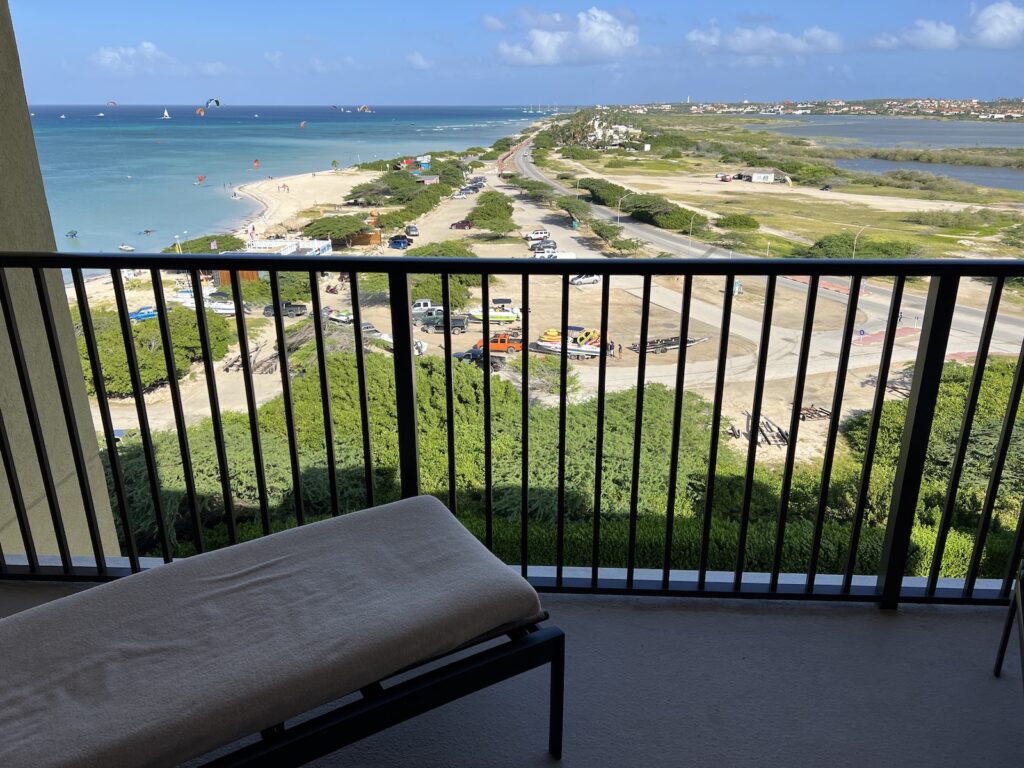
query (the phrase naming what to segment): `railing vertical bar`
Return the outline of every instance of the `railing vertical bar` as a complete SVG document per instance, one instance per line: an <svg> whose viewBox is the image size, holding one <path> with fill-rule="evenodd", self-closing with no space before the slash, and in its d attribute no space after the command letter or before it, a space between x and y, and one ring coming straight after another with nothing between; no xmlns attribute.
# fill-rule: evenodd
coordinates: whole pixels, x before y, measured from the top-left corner
<svg viewBox="0 0 1024 768"><path fill-rule="evenodd" d="M965 598L972 597L976 580L978 576L993 512L1014 429L1021 398L1024 393L1024 345L1023 343L1017 361L1009 399L1007 404L1000 435L997 445L981 514L977 533L964 585L963 594Z"/></svg>
<svg viewBox="0 0 1024 768"><path fill-rule="evenodd" d="M842 584L842 592L847 595L851 591L862 527L867 503L881 417L886 395L888 378L899 319L905 280L905 276L898 276L894 282L886 328L880 358L876 388L865 449L854 517L851 530L850 546Z"/></svg>
<svg viewBox="0 0 1024 768"><path fill-rule="evenodd" d="M106 574L107 566L100 534L91 484L89 480L82 438L72 404L69 383L63 363L49 292L46 285L44 271L40 268L34 268L33 275L39 303L63 416L69 439L73 462L81 496L90 540L98 574Z"/></svg>
<svg viewBox="0 0 1024 768"><path fill-rule="evenodd" d="M745 470L743 495L741 505L736 565L734 577L734 590L740 590L745 566L746 545L753 492L754 476L760 433L760 422L772 325L777 278L773 275L768 277L765 290L761 332L759 342L755 383L749 422L747 459Z"/></svg>
<svg viewBox="0 0 1024 768"><path fill-rule="evenodd" d="M209 332L200 276L198 270L191 270L191 279L202 359L211 411L211 420L214 437L219 476L229 543L233 544L237 543L237 529L230 475L216 380L216 371L209 340Z"/></svg>
<svg viewBox="0 0 1024 768"><path fill-rule="evenodd" d="M851 352L862 280L861 276L856 275L851 278L848 297L848 302L841 343L835 383L819 489L818 505L812 538L810 557L804 591L813 592L820 556L821 542L823 536L830 484L849 363Z"/></svg>
<svg viewBox="0 0 1024 768"><path fill-rule="evenodd" d="M155 520L163 558L166 563L172 561L172 552L166 519L161 498L161 487L156 463L155 454L135 347L134 340L122 276L119 269L115 268L110 271L126 358L126 362L132 387L145 463L153 501Z"/></svg>
<svg viewBox="0 0 1024 768"><path fill-rule="evenodd" d="M269 535L271 528L270 524L269 499L259 425L258 414L253 379L251 359L249 351L242 290L240 277L237 270L231 270L230 279L235 309L236 326L249 423L257 485L262 531L264 535Z"/></svg>
<svg viewBox="0 0 1024 768"><path fill-rule="evenodd" d="M605 406L605 394L607 375L607 360L610 342L608 335L610 292L610 275L601 275L601 301L600 338L601 347L599 359L595 445L595 471L591 566L591 587L597 587L600 563L600 542L603 480L604 438Z"/></svg>
<svg viewBox="0 0 1024 768"><path fill-rule="evenodd" d="M940 518L926 589L928 595L934 595L941 570L945 547L952 522L963 468L987 362L988 354L1000 303L1005 278L1000 276L993 279L987 309L980 336L974 368L952 466L946 498Z"/></svg>
<svg viewBox="0 0 1024 768"><path fill-rule="evenodd" d="M648 274L643 277L642 299L634 422L633 445L630 490L626 588L633 589L636 563L637 530L639 513L639 492L643 429L644 405L646 386L646 366L650 316L650 305L652 285L652 277Z"/></svg>
<svg viewBox="0 0 1024 768"><path fill-rule="evenodd" d="M192 461L183 407L178 384L178 376L170 332L167 307L159 270L153 269L151 275L157 319L160 332L172 408L177 434L187 501L194 534L194 542L197 553L202 553L205 548L200 515L200 507L197 495Z"/></svg>
<svg viewBox="0 0 1024 768"><path fill-rule="evenodd" d="M710 441L708 459L708 471L704 503L698 578L698 590L705 590L708 567L718 449L720 438L724 383L735 281L735 275L726 275L720 331L721 335L717 364L710 434Z"/></svg>
<svg viewBox="0 0 1024 768"><path fill-rule="evenodd" d="M521 422L521 488L520 569L523 579L528 577L529 549L529 406L529 352L530 278L529 274L522 274L522 298L521 307L523 332Z"/></svg>
<svg viewBox="0 0 1024 768"><path fill-rule="evenodd" d="M483 400L484 475L485 542L488 549L493 549L493 499L492 484L493 480L492 455L491 361L490 342L490 294L489 275L483 274L481 279L482 326Z"/></svg>
<svg viewBox="0 0 1024 768"><path fill-rule="evenodd" d="M302 496L301 467L298 452L294 412L292 399L287 347L284 326L284 320L278 274L275 269L269 272L278 351L278 359L281 373L283 402L287 436L288 440L295 510L297 523L301 526L305 521L304 508Z"/></svg>
<svg viewBox="0 0 1024 768"><path fill-rule="evenodd" d="M310 270L309 277L314 321L315 341L317 356L322 409L324 424L325 446L328 470L329 491L331 496L330 507L332 516L339 516L336 455L330 395L330 388L324 340L323 324L328 321L323 315L320 295L318 273L314 270Z"/></svg>
<svg viewBox="0 0 1024 768"><path fill-rule="evenodd" d="M2 411L0 411L0 451L9 488L12 499L20 534L25 551L30 573L38 573L39 567L37 554L21 486L13 460L13 450Z"/></svg>
<svg viewBox="0 0 1024 768"><path fill-rule="evenodd" d="M780 496L772 570L769 589L773 592L777 590L781 567L789 502L799 431L800 415L812 336L819 281L819 276L811 275L807 287L807 293L798 359L786 454Z"/></svg>
<svg viewBox="0 0 1024 768"><path fill-rule="evenodd" d="M672 435L669 453L669 479L667 493L665 541L662 580L662 588L668 590L672 563L676 499L678 487L678 464L685 391L685 379L692 292L692 276L687 274L684 278L680 316L679 335L680 343L677 362Z"/></svg>
<svg viewBox="0 0 1024 768"><path fill-rule="evenodd" d="M398 462L401 494L402 498L408 498L418 495L420 491L416 383L416 366L415 362L409 273L392 272L388 276L392 333L392 352L395 381Z"/></svg>
<svg viewBox="0 0 1024 768"><path fill-rule="evenodd" d="M123 474L107 398L101 361L99 355L84 278L80 268L72 268L72 275L87 353L90 361L97 406L100 414L116 498L131 570L134 574L140 570L136 539L128 508L128 503Z"/></svg>
<svg viewBox="0 0 1024 768"><path fill-rule="evenodd" d="M449 489L449 507L453 514L457 516L457 482L455 417L454 406L453 357L452 343L450 275L446 273L441 275L443 317L445 385L448 481Z"/></svg>
<svg viewBox="0 0 1024 768"><path fill-rule="evenodd" d="M1000 591L1000 597L1004 598L1008 598L1013 584L1021 568L1021 562L1022 548L1024 548L1024 504L1022 504L1018 517L1017 525L1014 540L1014 545L1008 562Z"/></svg>
<svg viewBox="0 0 1024 768"><path fill-rule="evenodd" d="M911 538L930 436L953 315L955 311L959 277L955 275L931 277L914 370L899 458L895 473L892 496L889 508L884 547L876 586L882 608L895 609L899 602L911 544Z"/></svg>
<svg viewBox="0 0 1024 768"><path fill-rule="evenodd" d="M358 272L351 272L349 276L350 289L353 317L354 342L359 394L366 501L367 506L375 506L375 482L372 451L367 380L358 284Z"/></svg>
<svg viewBox="0 0 1024 768"><path fill-rule="evenodd" d="M566 274L561 276L561 355L559 379L558 461L557 511L556 528L556 585L560 587L563 583L566 504L565 489L566 450L567 401L568 345L569 287L569 276Z"/></svg>
<svg viewBox="0 0 1024 768"><path fill-rule="evenodd" d="M38 464L52 522L56 541L64 573L71 573L71 558L51 467L42 432L38 409L27 367L27 361L12 300L9 284L5 270L0 269L0 301L9 338L12 356L20 386Z"/></svg>

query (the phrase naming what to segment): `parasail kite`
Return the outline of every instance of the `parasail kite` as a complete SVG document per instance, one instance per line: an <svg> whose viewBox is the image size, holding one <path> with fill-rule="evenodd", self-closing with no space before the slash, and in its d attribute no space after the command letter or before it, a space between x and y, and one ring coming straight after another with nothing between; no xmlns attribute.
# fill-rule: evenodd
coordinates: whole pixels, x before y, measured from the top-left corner
<svg viewBox="0 0 1024 768"><path fill-rule="evenodd" d="M341 108L339 106L333 105L331 107L332 110L340 111Z"/></svg>
<svg viewBox="0 0 1024 768"><path fill-rule="evenodd" d="M219 98L210 98L205 103L205 108L209 108L212 106L220 108L221 104Z"/></svg>
<svg viewBox="0 0 1024 768"><path fill-rule="evenodd" d="M115 101L108 101L106 106L115 107L115 109L118 105L119 104Z"/></svg>
<svg viewBox="0 0 1024 768"><path fill-rule="evenodd" d="M200 107L195 110L196 114L201 117L205 117L206 113L204 107Z"/></svg>
<svg viewBox="0 0 1024 768"><path fill-rule="evenodd" d="M253 169L259 169L260 165L260 161L258 159L254 159L253 164Z"/></svg>
<svg viewBox="0 0 1024 768"><path fill-rule="evenodd" d="M301 128L299 129L304 129L306 125L306 121L301 121L299 127Z"/></svg>

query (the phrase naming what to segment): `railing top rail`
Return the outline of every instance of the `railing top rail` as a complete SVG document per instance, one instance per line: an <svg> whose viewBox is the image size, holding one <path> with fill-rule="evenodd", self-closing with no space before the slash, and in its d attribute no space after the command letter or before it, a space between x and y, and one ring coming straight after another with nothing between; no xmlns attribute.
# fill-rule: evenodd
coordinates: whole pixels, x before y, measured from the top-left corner
<svg viewBox="0 0 1024 768"><path fill-rule="evenodd" d="M406 274L430 273L564 275L586 273L613 275L681 274L706 275L897 276L925 276L1024 277L1024 261L1001 259L954 260L948 259L774 259L750 257L722 258L589 258L568 260L508 258L459 258L341 255L311 256L289 256L233 253L227 254L169 254L53 253L24 251L0 253L0 268L162 269L167 270L248 270L368 272Z"/></svg>

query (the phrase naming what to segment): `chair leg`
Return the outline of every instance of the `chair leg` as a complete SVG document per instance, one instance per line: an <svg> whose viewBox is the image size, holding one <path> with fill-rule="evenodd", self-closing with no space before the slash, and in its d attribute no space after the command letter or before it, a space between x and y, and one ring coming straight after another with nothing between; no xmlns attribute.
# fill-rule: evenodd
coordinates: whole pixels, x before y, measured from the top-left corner
<svg viewBox="0 0 1024 768"><path fill-rule="evenodd" d="M564 674L565 640L564 635L559 638L553 657L550 663L551 684L550 693L549 736L549 754L557 760L560 760L562 755L564 705Z"/></svg>
<svg viewBox="0 0 1024 768"><path fill-rule="evenodd" d="M1007 612L996 660L993 672L995 677L1000 677L1003 663L1008 646L1010 636L1015 622L1016 607L1016 589L1014 589L1015 594L1011 596L1010 604Z"/></svg>

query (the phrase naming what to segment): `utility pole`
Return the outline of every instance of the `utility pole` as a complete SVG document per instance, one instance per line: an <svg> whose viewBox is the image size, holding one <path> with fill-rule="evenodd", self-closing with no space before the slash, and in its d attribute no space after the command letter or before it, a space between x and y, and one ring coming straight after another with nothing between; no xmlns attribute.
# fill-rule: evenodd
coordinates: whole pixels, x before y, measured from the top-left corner
<svg viewBox="0 0 1024 768"><path fill-rule="evenodd" d="M853 247L852 258L856 259L856 252L857 242L860 235L864 230L871 225L863 225L858 231L855 236L853 243Z"/></svg>

